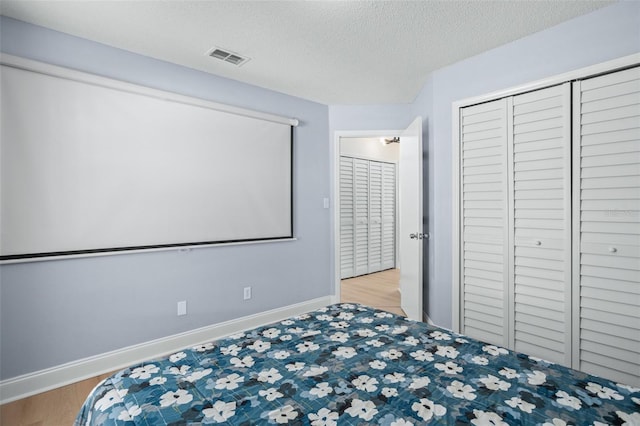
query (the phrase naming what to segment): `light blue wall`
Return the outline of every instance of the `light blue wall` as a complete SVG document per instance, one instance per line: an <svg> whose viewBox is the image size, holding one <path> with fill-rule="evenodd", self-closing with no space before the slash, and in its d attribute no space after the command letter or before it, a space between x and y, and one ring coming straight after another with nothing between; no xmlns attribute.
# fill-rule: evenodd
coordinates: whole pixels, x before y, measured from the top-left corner
<svg viewBox="0 0 640 426"><path fill-rule="evenodd" d="M618 3L599 10L439 70L431 75L432 81L422 90L432 95L433 114L430 120L429 145L432 180L431 205L432 259L433 277L430 282L428 311L431 319L437 324L447 328L452 326L452 216L452 143L452 102L515 86L624 56L640 52L640 2L633 1ZM418 100L430 97L421 95Z"/></svg>
<svg viewBox="0 0 640 426"><path fill-rule="evenodd" d="M165 90L265 112L297 118L302 122L295 130L294 188L295 234L299 241L195 249L188 253L173 251L27 263L0 266L0 378L5 379L200 327L328 295L334 291L330 272L331 254L329 210L323 208L323 198L329 196L329 154L328 107L323 105L200 72L2 17L0 23L1 48L3 52ZM183 317L176 317L176 303L187 299L189 314ZM242 287L253 286L253 298L245 303L242 299Z"/></svg>
<svg viewBox="0 0 640 426"><path fill-rule="evenodd" d="M331 105L329 108L329 116L331 136L336 131L375 130L401 130L407 127L412 120L410 115L411 111L411 104L384 104L382 105Z"/></svg>

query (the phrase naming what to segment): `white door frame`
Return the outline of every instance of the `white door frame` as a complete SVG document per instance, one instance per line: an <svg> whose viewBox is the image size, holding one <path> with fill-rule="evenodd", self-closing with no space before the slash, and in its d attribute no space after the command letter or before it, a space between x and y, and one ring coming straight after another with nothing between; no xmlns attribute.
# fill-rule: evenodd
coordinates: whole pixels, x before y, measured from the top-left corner
<svg viewBox="0 0 640 426"><path fill-rule="evenodd" d="M400 136L403 130L357 130L353 131L334 131L333 153L330 168L333 172L331 177L333 192L332 196L333 214L333 224L332 235L334 243L334 258L333 262L334 268L334 291L333 298L336 303L341 302L340 251L340 211L339 172L340 150L340 140L342 137L361 138L375 138ZM398 259L396 255L396 264L397 266ZM397 245L396 247L396 253L397 255Z"/></svg>

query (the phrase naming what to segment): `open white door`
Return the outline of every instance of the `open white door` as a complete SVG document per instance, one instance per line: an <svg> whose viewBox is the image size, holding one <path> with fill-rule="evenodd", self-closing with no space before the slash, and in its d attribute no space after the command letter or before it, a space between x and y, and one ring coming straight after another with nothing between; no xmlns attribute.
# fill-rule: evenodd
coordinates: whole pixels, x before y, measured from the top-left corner
<svg viewBox="0 0 640 426"><path fill-rule="evenodd" d="M399 189L399 248L401 307L410 319L422 321L423 281L423 235L422 224L423 220L422 165L423 160L422 141L422 118L418 116L400 136Z"/></svg>

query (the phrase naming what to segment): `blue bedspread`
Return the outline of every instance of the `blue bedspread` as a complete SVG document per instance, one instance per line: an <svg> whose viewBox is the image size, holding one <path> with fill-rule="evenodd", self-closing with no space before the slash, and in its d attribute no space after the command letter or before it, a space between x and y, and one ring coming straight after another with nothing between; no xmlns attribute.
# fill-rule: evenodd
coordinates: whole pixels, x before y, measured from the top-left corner
<svg viewBox="0 0 640 426"><path fill-rule="evenodd" d="M262 424L331 425L376 425L393 426L427 424L522 425L640 425L640 390L583 373L378 310L359 305L337 304L283 321L178 352L167 357L132 366L105 380L89 395L74 425L171 425L223 423L237 425Z"/></svg>

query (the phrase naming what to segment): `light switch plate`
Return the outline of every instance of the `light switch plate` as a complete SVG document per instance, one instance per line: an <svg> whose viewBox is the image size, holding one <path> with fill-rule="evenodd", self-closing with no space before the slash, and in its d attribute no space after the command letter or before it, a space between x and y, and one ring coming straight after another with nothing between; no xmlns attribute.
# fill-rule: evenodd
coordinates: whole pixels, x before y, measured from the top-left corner
<svg viewBox="0 0 640 426"><path fill-rule="evenodd" d="M187 314L187 302L185 301L179 301L177 304L177 314L178 316L182 316Z"/></svg>

